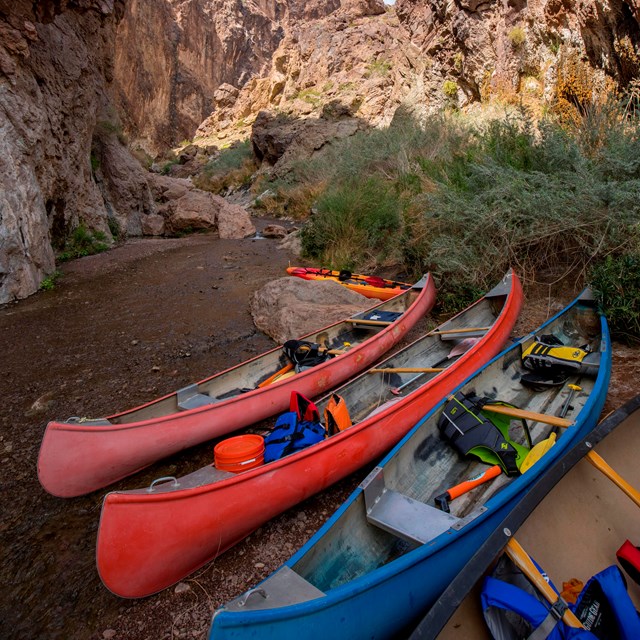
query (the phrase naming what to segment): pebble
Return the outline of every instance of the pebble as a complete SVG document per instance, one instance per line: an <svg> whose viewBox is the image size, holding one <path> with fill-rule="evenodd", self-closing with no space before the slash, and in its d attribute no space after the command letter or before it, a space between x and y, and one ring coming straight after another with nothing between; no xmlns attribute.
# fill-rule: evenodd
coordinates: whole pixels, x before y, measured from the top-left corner
<svg viewBox="0 0 640 640"><path fill-rule="evenodd" d="M263 569L265 566L265 564L261 562L257 562L259 563L255 563L254 566L257 569Z"/></svg>
<svg viewBox="0 0 640 640"><path fill-rule="evenodd" d="M103 632L103 638L105 638L105 640L108 640L115 637L117 632L113 629L108 629Z"/></svg>
<svg viewBox="0 0 640 640"><path fill-rule="evenodd" d="M139 340L135 339L133 340L131 340L131 345L132 345L136 346L135 345L139 344Z"/></svg>
<svg viewBox="0 0 640 640"><path fill-rule="evenodd" d="M156 365L151 368L152 371L156 372L160 371L160 367Z"/></svg>
<svg viewBox="0 0 640 640"><path fill-rule="evenodd" d="M190 585L186 584L188 583L181 582L174 588L174 593L179 594L181 594L190 591L191 589Z"/></svg>

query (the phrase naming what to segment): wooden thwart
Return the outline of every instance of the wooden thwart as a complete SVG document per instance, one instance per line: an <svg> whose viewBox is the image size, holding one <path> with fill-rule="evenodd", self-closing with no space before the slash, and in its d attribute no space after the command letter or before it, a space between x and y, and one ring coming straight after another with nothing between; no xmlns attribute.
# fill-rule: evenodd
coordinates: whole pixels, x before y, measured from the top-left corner
<svg viewBox="0 0 640 640"><path fill-rule="evenodd" d="M440 372L444 370L444 368L416 368L406 367L404 368L400 367L398 368L373 368L367 371L370 373L433 373Z"/></svg>
<svg viewBox="0 0 640 640"><path fill-rule="evenodd" d="M351 318L347 318L346 322L357 324L365 325L380 326L387 326L393 323L391 321L373 320L361 319Z"/></svg>
<svg viewBox="0 0 640 640"><path fill-rule="evenodd" d="M566 428L572 426L574 422L567 419L517 408L498 405L487 404L482 407L483 411L501 414L517 418L527 419L559 427Z"/></svg>

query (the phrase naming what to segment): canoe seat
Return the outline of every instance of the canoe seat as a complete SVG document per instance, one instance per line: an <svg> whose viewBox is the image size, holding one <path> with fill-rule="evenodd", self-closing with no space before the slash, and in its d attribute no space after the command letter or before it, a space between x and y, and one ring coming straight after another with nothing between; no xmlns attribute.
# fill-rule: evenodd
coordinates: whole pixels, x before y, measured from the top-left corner
<svg viewBox="0 0 640 640"><path fill-rule="evenodd" d="M386 531L412 543L423 544L433 539L453 526L459 523L460 519L435 507L428 505L385 487L382 467L376 467L361 485L364 490L366 508L368 521Z"/></svg>
<svg viewBox="0 0 640 640"><path fill-rule="evenodd" d="M189 410L219 402L219 399L198 392L198 384L194 383L183 388L177 391L177 404L180 409L185 410Z"/></svg>
<svg viewBox="0 0 640 640"><path fill-rule="evenodd" d="M284 564L280 569L270 576L257 587L246 592L225 605L224 609L228 611L244 611L276 608L304 602L322 597L326 594L318 589L288 566Z"/></svg>

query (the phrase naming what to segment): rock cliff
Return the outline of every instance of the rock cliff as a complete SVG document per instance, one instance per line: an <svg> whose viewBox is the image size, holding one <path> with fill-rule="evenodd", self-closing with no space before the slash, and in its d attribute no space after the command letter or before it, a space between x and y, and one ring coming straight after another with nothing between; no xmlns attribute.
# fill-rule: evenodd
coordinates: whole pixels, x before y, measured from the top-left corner
<svg viewBox="0 0 640 640"><path fill-rule="evenodd" d="M107 86L113 74L112 53L116 23L123 11L123 0L44 1L36 3L25 0L0 0L0 303L34 293L43 277L54 270L53 244L63 241L69 230L80 222L110 238L109 218L113 217L115 229L118 211L109 205L126 201L128 207L140 212L149 206L148 190L140 172L136 173L129 155L122 152L118 159L119 170L128 175L125 183L114 184L113 175L105 170L100 184L92 175L98 161L94 154L108 152L119 144L116 139L117 117L110 107ZM128 210L121 220L135 218Z"/></svg>
<svg viewBox="0 0 640 640"><path fill-rule="evenodd" d="M216 229L223 237L242 237L255 232L245 210L225 203L222 199L194 189L192 184L167 187L168 180L150 176L127 150L120 118L112 100L116 27L124 14L125 0L45 0L35 3L25 0L0 0L0 304L22 298L37 290L43 278L55 270L54 249L61 249L79 226L111 243L115 235L157 235L186 227ZM154 92L160 84L160 77L148 77ZM193 221L184 213L191 212Z"/></svg>
<svg viewBox="0 0 640 640"><path fill-rule="evenodd" d="M117 30L114 71L115 79L114 85L120 110L124 115L126 129L133 143L153 156L185 139L191 138L197 127L212 110L218 86L226 83L240 87L250 78L267 70L273 52L283 35L280 23L286 12L286 2L280 0L128 0L123 18Z"/></svg>

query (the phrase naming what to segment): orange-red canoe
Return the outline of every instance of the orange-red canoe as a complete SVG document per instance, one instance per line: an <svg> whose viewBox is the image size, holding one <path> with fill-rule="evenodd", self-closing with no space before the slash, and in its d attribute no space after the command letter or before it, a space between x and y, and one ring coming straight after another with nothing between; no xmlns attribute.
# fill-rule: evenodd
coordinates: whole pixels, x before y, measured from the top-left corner
<svg viewBox="0 0 640 640"><path fill-rule="evenodd" d="M109 493L104 500L97 541L97 567L102 580L109 590L122 597L143 597L161 590L180 580L235 544L271 518L345 477L383 454L445 395L501 350L512 330L522 305L522 290L518 278L510 272L498 286L470 307L372 369L339 388L337 392L346 402L353 424L341 432L303 450L280 459L237 474L222 472L211 465L181 478L169 478L143 489ZM329 399L328 395L317 403L321 416Z"/></svg>
<svg viewBox="0 0 640 640"><path fill-rule="evenodd" d="M139 407L101 419L71 419L50 422L45 430L38 461L38 475L44 489L58 497L73 497L96 490L127 476L171 454L207 440L213 439L267 418L286 409L293 389L310 398L316 397L348 379L374 362L398 342L435 303L435 289L432 278L428 275L402 294L344 321L335 323L302 339L340 352L325 362L277 380L275 375L292 365L282 348L276 348L241 364Z"/></svg>
<svg viewBox="0 0 640 640"><path fill-rule="evenodd" d="M308 280L332 280L356 292L369 298L374 298L382 300L387 300L410 288L410 284L389 280L376 276L353 274L348 271L337 271L323 268L303 267L289 267L286 271L290 275L299 277Z"/></svg>

